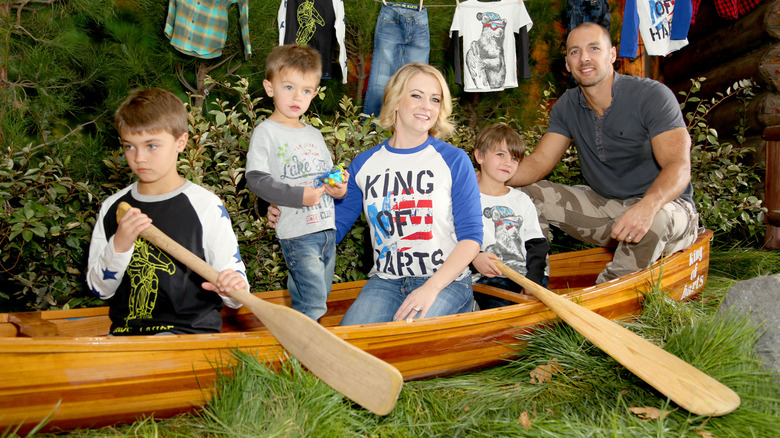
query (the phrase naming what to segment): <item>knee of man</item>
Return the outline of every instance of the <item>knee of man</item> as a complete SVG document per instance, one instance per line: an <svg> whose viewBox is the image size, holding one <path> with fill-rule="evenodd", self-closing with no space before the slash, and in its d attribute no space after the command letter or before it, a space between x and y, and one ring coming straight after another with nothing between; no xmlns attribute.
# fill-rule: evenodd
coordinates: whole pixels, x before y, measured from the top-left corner
<svg viewBox="0 0 780 438"><path fill-rule="evenodd" d="M663 209L661 209L655 216L649 230L643 239L658 241L671 234L673 227L673 218L668 212Z"/></svg>

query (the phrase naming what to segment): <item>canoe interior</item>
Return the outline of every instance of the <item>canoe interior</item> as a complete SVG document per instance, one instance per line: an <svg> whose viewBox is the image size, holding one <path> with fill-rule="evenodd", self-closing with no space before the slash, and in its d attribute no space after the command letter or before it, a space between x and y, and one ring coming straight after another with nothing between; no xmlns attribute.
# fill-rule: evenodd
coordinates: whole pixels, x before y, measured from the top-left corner
<svg viewBox="0 0 780 438"><path fill-rule="evenodd" d="M0 338L15 337L83 337L104 336L108 334L110 323L107 306L94 308L13 313L0 313ZM611 259L614 251L602 247L587 250L558 254L550 256L551 274L549 288L559 293L569 292L593 285L598 274ZM320 320L321 324L328 327L337 326L344 314L356 297L364 282L363 281L335 284L328 301L328 311ZM222 333L264 330L264 326L249 312L243 308L237 310L226 308L222 310L223 322ZM273 303L291 306L291 301L287 290L254 293L255 295ZM475 285L475 290L520 302L528 301L521 296L492 287Z"/></svg>
<svg viewBox="0 0 780 438"><path fill-rule="evenodd" d="M228 371L232 362L231 351L237 349L251 353L270 364L277 364L286 359L284 351L258 320L244 309L223 311L223 333L206 335L106 337L110 324L106 307L84 309L0 314L0 360L8 371L0 374L0 430L20 424L22 435L48 416L50 421L44 430L53 431L131 422L141 415L154 414L156 418L163 418L199 407L210 397L217 371ZM337 327L344 313L359 292L362 282L335 284L329 300L329 310L320 321L337 336L395 366L407 380L446 375L496 365L517 354L517 334L557 319L541 302L499 289L477 285L476 290L509 299L519 304L502 308L433 318L407 323L403 321L350 327ZM651 268L593 287L594 279L612 257L612 251L599 248L551 256L551 288L599 314L614 319L631 317L641 311L642 295L656 283L675 300L693 297L704 284L708 269L710 232L706 231L689 250L666 257ZM291 305L285 290L258 293L259 297L278 304Z"/></svg>

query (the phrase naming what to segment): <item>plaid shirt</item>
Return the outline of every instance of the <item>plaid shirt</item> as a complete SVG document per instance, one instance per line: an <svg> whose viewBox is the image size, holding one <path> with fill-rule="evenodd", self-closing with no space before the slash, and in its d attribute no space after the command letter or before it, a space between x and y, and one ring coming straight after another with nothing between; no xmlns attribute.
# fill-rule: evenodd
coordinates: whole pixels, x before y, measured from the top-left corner
<svg viewBox="0 0 780 438"><path fill-rule="evenodd" d="M760 2L762 0L715 0L716 11L720 17L736 20L741 16L746 14L756 7Z"/></svg>
<svg viewBox="0 0 780 438"><path fill-rule="evenodd" d="M181 52L201 58L214 58L220 56L227 36L228 20L227 11L231 4L238 3L240 12L241 33L245 48L246 57L251 56L251 45L249 33L248 8L248 0L169 0L168 14L165 26L165 34L170 40L172 45Z"/></svg>

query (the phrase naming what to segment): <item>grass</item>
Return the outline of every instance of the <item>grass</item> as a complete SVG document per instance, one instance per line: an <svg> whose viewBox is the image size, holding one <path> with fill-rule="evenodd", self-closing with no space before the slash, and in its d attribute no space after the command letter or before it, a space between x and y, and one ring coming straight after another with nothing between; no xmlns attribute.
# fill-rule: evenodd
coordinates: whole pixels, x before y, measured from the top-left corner
<svg viewBox="0 0 780 438"><path fill-rule="evenodd" d="M764 369L751 349L761 330L742 318L718 318L715 314L723 295L737 280L780 272L780 252L729 251L712 253L709 280L699 300L682 303L669 300L657 291L648 294L643 315L628 326L640 335L655 342L734 389L743 400L739 409L729 415L712 418L697 416L678 408L566 325L545 328L521 337L528 343L517 360L484 371L406 384L394 411L383 418L359 408L306 371L294 359L274 373L248 355L236 352L240 360L232 376L220 376L217 395L203 411L164 420L147 418L127 426L75 431L63 436L80 437L454 437L780 437L780 386L772 373ZM532 385L529 372L556 359L559 367L548 382ZM630 412L629 408L653 407L667 415L646 420Z"/></svg>

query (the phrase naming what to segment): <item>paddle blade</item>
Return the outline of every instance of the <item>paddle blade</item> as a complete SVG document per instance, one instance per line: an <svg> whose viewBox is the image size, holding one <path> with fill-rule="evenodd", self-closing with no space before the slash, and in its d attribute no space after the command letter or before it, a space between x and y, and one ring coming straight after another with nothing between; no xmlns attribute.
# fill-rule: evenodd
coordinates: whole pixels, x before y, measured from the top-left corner
<svg viewBox="0 0 780 438"><path fill-rule="evenodd" d="M564 321L590 341L640 378L683 408L697 415L721 416L732 412L740 406L740 397L731 389L681 359L614 322L590 310L564 298L531 281L502 263L494 260L494 264L499 268L504 275L522 286L525 290L538 298Z"/></svg>
<svg viewBox="0 0 780 438"><path fill-rule="evenodd" d="M375 414L385 415L391 412L394 407L403 385L403 378L400 372L393 366L344 341L310 318L288 307L266 302L242 290L236 298L258 317L284 348L300 361L309 370L334 389Z"/></svg>
<svg viewBox="0 0 780 438"><path fill-rule="evenodd" d="M227 293L245 306L263 323L285 349L300 361L303 365L327 384L366 409L380 415L385 415L393 410L403 384L402 374L395 367L348 343L305 315L290 308L261 300L245 290L235 290ZM206 262L170 238L153 225L142 232L141 236L200 275L208 282L216 283L218 272ZM117 221L131 206L123 201L117 208Z"/></svg>

